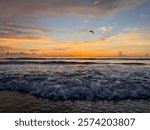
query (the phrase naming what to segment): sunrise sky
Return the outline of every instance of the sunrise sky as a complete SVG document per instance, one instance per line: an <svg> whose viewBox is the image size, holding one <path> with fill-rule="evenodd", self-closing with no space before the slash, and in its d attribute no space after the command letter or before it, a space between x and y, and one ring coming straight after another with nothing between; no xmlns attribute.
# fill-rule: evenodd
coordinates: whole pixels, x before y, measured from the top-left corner
<svg viewBox="0 0 150 130"><path fill-rule="evenodd" d="M131 56L143 56L150 53L150 0L0 0L0 57L7 56L53 56L76 57L85 57L108 56L117 56L120 51L122 55ZM94 30L95 34L89 32Z"/></svg>

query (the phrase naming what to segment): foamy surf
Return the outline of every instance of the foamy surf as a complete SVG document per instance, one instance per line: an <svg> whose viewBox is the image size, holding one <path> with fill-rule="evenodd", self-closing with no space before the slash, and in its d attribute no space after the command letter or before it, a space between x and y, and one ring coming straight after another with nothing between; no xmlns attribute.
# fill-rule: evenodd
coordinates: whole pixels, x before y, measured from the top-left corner
<svg viewBox="0 0 150 130"><path fill-rule="evenodd" d="M108 100L119 99L117 100L126 99L141 99L150 98L150 69L149 65L142 61L137 65L136 61L131 64L125 61L121 62L117 64L87 64L62 64L58 63L52 64L37 64L36 67L34 63L28 64L21 64L17 60L18 64L12 65L7 65L1 64L0 75L0 90L13 90L27 92L33 95L40 97L56 100L67 100L71 99L76 100L96 100L101 99ZM75 62L81 62L86 63L81 61L73 61ZM41 62L47 62L46 60ZM66 61L69 62L73 63L71 61ZM108 63L111 61L107 61ZM38 62L40 61L35 61ZM58 61L61 62L63 61ZM94 62L96 61L91 61Z"/></svg>

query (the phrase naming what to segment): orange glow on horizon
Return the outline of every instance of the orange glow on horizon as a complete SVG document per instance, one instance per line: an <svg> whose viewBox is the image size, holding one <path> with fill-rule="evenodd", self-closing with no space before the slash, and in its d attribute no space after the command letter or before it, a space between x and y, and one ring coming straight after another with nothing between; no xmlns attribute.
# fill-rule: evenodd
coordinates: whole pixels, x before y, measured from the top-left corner
<svg viewBox="0 0 150 130"><path fill-rule="evenodd" d="M54 39L46 37L40 38L12 38L10 37L6 38L1 37L0 40L0 49L1 53L7 53L5 52L14 53L21 53L21 52L32 55L33 54L39 56L46 56L75 57L88 57L109 56L117 56L118 52L122 52L124 55L131 56L143 56L148 53L149 53L149 49L150 48L146 47L150 45L150 41L141 39L142 40L139 40L140 34L136 33L121 33L123 34L119 34L108 37L104 39L97 39L94 41L61 41Z"/></svg>

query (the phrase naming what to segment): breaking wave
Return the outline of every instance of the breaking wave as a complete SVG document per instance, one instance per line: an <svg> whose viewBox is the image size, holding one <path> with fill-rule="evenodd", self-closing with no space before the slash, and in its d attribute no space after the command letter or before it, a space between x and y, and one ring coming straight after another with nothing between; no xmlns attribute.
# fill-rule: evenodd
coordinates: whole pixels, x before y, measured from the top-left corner
<svg viewBox="0 0 150 130"><path fill-rule="evenodd" d="M140 58L122 58L124 59L119 58L115 58L115 60L108 58L100 58L102 59L96 58L84 58L80 59L70 58L60 58L62 59L54 58L49 58L45 59L41 58L10 58L6 59L0 60L0 90L13 90L26 92L37 96L50 99L61 100L65 100L70 99L79 100L83 99L87 100L106 99L104 100L123 99L135 99L150 98L150 60L147 58L144 59ZM123 61L117 61L121 59Z"/></svg>
<svg viewBox="0 0 150 130"><path fill-rule="evenodd" d="M83 74L84 73L55 73L54 75L46 74L36 74L32 73L28 74L11 74L7 75L1 74L0 83L0 90L13 90L27 92L33 95L34 95L45 98L56 100L65 100L69 99L78 100L92 100L103 99L107 100L120 99L135 99L150 98L150 75L147 71L147 73L140 71L141 72L123 73L116 73L112 72L111 74L97 71L90 71Z"/></svg>

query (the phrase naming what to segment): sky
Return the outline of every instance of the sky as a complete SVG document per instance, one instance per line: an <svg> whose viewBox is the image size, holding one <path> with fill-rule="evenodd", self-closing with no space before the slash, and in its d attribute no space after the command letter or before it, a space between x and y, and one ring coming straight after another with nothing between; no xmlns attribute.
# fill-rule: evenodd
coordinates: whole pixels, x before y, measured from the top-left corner
<svg viewBox="0 0 150 130"><path fill-rule="evenodd" d="M9 56L38 56L61 57L90 57L113 56L121 55L126 56L149 56L150 52L150 0L0 0L0 57ZM93 31L94 33L89 32Z"/></svg>

